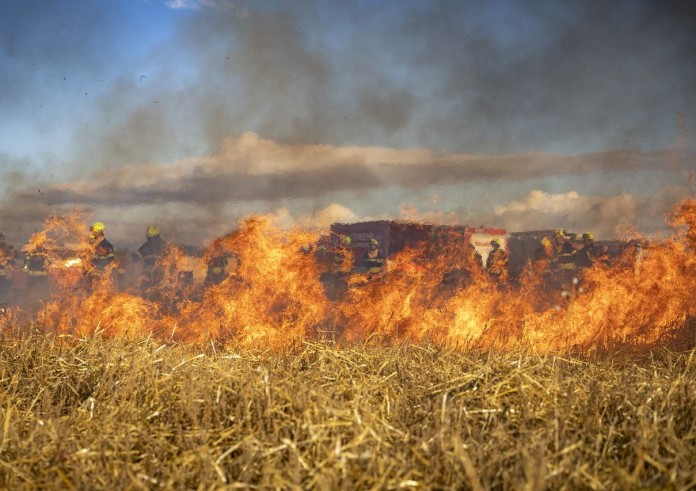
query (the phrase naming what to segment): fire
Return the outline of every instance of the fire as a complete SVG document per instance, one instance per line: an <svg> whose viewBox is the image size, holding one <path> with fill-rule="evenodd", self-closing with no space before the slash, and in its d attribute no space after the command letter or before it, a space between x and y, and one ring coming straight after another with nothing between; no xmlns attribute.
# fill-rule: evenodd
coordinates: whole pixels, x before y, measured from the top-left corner
<svg viewBox="0 0 696 491"><path fill-rule="evenodd" d="M253 217L242 222L240 229L222 238L213 245L215 249L239 258L238 268L222 282L207 289L200 302L189 302L181 312L180 325L186 338L200 340L211 338L224 341L231 341L250 346L277 348L315 335L316 330L326 316L328 307L319 278L319 272L313 257L302 252L302 245L317 239L313 234L297 232L288 235L272 228L267 218ZM209 257L217 251L209 250L205 256Z"/></svg>
<svg viewBox="0 0 696 491"><path fill-rule="evenodd" d="M584 351L610 349L618 345L647 349L684 336L693 345L692 325L696 314L696 302L692 294L696 286L696 200L688 199L676 206L670 220L676 231L670 239L644 247L629 248L615 260L596 260L593 267L581 271L579 285L565 284L568 293L561 297L559 288L549 287L548 260L541 259L528 265L518 277L497 281L490 278L469 244L453 231L390 256L381 272L348 272L346 267L320 261L317 251L306 244L326 244L314 233L301 230L283 231L274 227L268 217L251 217L241 222L238 229L218 239L198 255L171 244L157 265L158 283L144 289L142 281L125 281L122 272L127 266L116 263L100 273L90 267L90 247L84 236L86 225L77 217L50 217L44 230L33 235L25 250L27 254L43 251L49 259L48 273L52 294L33 314L34 325L47 331L84 335L96 332L110 336L152 335L199 343L212 342L278 350L305 340L330 338L342 342L424 342L465 349L511 349L523 346L541 352ZM345 256L356 265L362 259L347 249Z"/></svg>
<svg viewBox="0 0 696 491"><path fill-rule="evenodd" d="M68 268L77 267L82 265L82 261L81 258L71 258L67 260L63 263L63 267Z"/></svg>

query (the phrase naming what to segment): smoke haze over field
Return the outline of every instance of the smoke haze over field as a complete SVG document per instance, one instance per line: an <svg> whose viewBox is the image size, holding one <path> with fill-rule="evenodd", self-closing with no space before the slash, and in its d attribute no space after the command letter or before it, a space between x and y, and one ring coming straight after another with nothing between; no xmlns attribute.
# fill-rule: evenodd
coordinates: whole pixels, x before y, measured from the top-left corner
<svg viewBox="0 0 696 491"><path fill-rule="evenodd" d="M78 208L107 223L113 241L129 247L141 240L145 225L155 221L174 239L194 243L224 232L248 213L281 213L286 224L323 224L334 216L351 219L405 216L504 226L512 230L550 226L579 227L612 237L618 227L637 226L644 234L664 230L663 214L680 198L693 192L688 177L696 164L692 127L696 111L696 7L689 1L481 2L300 2L203 0L96 2L81 0L70 2L26 0L0 6L0 108L5 116L0 123L0 230L19 243L48 215Z"/></svg>

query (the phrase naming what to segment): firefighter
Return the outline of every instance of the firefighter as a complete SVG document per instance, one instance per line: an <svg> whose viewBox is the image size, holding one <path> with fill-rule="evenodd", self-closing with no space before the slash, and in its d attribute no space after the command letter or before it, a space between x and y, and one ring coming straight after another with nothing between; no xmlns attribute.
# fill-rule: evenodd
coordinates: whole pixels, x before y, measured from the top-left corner
<svg viewBox="0 0 696 491"><path fill-rule="evenodd" d="M141 289L145 290L160 283L164 277L164 271L159 264L160 258L166 253L167 245L160 236L160 230L156 225L151 225L146 228L146 242L141 245L137 252L137 258L143 260L143 277L140 283Z"/></svg>
<svg viewBox="0 0 696 491"><path fill-rule="evenodd" d="M332 236L328 249L323 245L319 246L324 248L325 260L329 262L325 271L320 274L320 279L327 297L332 300L338 300L345 294L348 288L347 278L353 267L353 262L352 239L348 236Z"/></svg>
<svg viewBox="0 0 696 491"><path fill-rule="evenodd" d="M48 277L49 257L49 251L39 237L34 235L30 241L21 249L24 253L24 258L22 271L27 275L26 290L22 295L21 303L29 308L33 308L39 301L47 299L50 295L50 286Z"/></svg>
<svg viewBox="0 0 696 491"><path fill-rule="evenodd" d="M548 236L544 236L540 241L538 246L534 254L534 259L537 261L546 260L551 260L554 254L554 249L551 241Z"/></svg>
<svg viewBox="0 0 696 491"><path fill-rule="evenodd" d="M486 263L486 269L493 280L499 283L505 282L507 278L508 256L506 251L501 248L501 242L499 238L494 238L489 242L493 249L489 253Z"/></svg>
<svg viewBox="0 0 696 491"><path fill-rule="evenodd" d="M105 238L105 225L101 222L95 222L90 228L90 236L89 241L92 251L92 264L98 272L102 272L115 261L113 245Z"/></svg>
<svg viewBox="0 0 696 491"><path fill-rule="evenodd" d="M581 249L577 252L576 257L576 264L578 268L588 268L592 267L593 259L595 255L594 240L593 234L590 232L585 232L582 236L583 241L583 245Z"/></svg>
<svg viewBox="0 0 696 491"><path fill-rule="evenodd" d="M551 264L550 281L549 285L553 289L558 287L561 291L561 297L570 303L580 293L579 288L579 281L577 269L577 251L570 242L569 238L565 234L562 230L556 230L554 234L554 258Z"/></svg>
<svg viewBox="0 0 696 491"><path fill-rule="evenodd" d="M32 282L36 279L44 277L47 277L48 273L47 269L48 265L48 252L43 245L37 245L37 246L26 249L26 253L24 259L23 270L29 277Z"/></svg>
<svg viewBox="0 0 696 491"><path fill-rule="evenodd" d="M353 260L351 247L352 241L349 236L345 236L341 239L339 239L338 245L334 252L331 270L333 273L346 274L351 272Z"/></svg>
<svg viewBox="0 0 696 491"><path fill-rule="evenodd" d="M228 274L241 266L240 258L234 253L225 249L221 241L217 240L213 245L207 264L207 271L204 285L208 286L220 283L227 278Z"/></svg>
<svg viewBox="0 0 696 491"><path fill-rule="evenodd" d="M380 272L384 264L384 257L379 248L379 242L373 238L370 242L369 249L365 253L363 260L363 265L367 270L368 273L375 273Z"/></svg>
<svg viewBox="0 0 696 491"><path fill-rule="evenodd" d="M565 270L575 270L576 268L575 260L577 253L576 249L573 247L568 238L562 230L556 230L554 234L554 252L555 256L554 260L556 269Z"/></svg>

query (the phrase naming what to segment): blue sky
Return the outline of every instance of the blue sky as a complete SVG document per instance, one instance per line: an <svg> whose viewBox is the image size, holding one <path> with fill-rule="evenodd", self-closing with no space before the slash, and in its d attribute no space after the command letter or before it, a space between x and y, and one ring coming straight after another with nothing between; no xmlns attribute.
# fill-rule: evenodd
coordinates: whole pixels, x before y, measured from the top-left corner
<svg viewBox="0 0 696 491"><path fill-rule="evenodd" d="M696 10L690 1L402 1L71 0L6 0L0 4L0 151L0 231L20 242L48 215L79 207L109 224L115 241L129 247L138 241L147 222L157 222L178 241L200 241L227 230L246 213L273 213L299 225L326 220L405 216L426 219L504 226L512 230L543 226L590 228L610 237L618 228L634 225L647 234L664 229L663 215L677 199L692 193L689 176L694 166L696 102Z"/></svg>

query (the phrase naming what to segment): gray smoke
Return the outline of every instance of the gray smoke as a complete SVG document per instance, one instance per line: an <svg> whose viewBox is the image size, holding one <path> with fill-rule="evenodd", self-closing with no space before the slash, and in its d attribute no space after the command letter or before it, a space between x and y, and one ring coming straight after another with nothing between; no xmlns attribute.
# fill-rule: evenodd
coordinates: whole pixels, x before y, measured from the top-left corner
<svg viewBox="0 0 696 491"><path fill-rule="evenodd" d="M6 114L32 114L33 131L51 133L69 126L70 152L60 158L45 148L46 158L29 173L13 158L0 156L3 177L2 230L33 228L45 214L81 206L88 210L140 206L137 216L119 216L123 223L145 220L176 222L175 210L201 208L188 216L228 217L230 204L318 197L333 192L356 192L388 186L415 188L441 183L515 181L551 176L570 179L592 173L633 174L664 167L674 176L694 166L693 140L684 141L676 154L661 150L675 145L680 114L692 121L696 111L696 6L690 1L481 2L443 0L414 5L309 1L268 3L199 1L200 8L178 16L171 36L145 53L134 48L147 30L127 19L127 8L119 2L28 0L0 6L0 54L7 67L1 73L0 106ZM250 172L246 160L228 154L227 144L249 130L278 145L291 166L280 171L273 167L275 155L267 155L271 172ZM424 159L369 160L373 147L403 152L404 157L423 149ZM312 144L329 145L328 161L310 160ZM342 151L353 147L362 149L341 160ZM60 100L65 97L81 111L74 111ZM170 169L159 179L140 179ZM189 234L198 222L180 226Z"/></svg>

